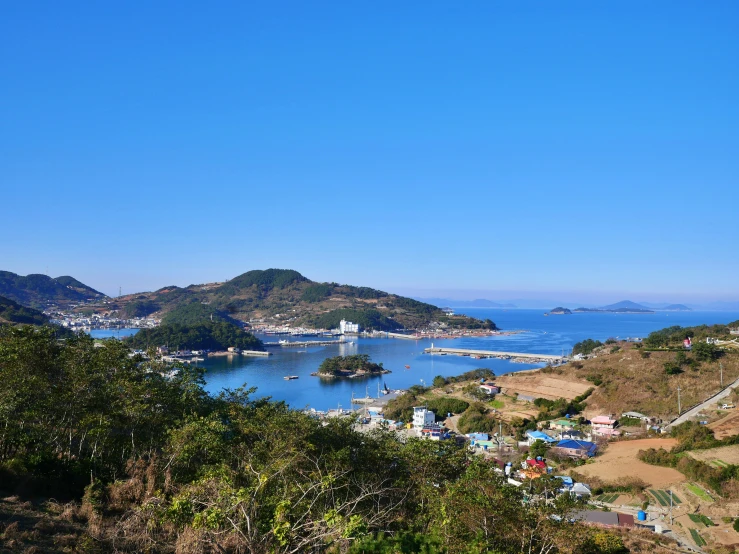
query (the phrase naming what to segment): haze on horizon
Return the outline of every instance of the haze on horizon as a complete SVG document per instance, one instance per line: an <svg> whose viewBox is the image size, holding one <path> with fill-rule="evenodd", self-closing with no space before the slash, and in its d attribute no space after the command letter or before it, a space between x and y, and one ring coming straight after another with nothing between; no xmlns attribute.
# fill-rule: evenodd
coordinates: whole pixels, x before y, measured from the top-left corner
<svg viewBox="0 0 739 554"><path fill-rule="evenodd" d="M188 10L173 2L81 6L47 2L4 5L0 17L3 123L0 133L0 182L3 204L0 270L72 276L110 295L229 279L251 269L292 268L314 280L363 285L417 297L566 299L598 305L623 300L684 303L739 300L736 218L739 195L739 71L738 4L728 1L597 4L587 2L456 5L440 2L358 5L341 3L197 6Z"/></svg>

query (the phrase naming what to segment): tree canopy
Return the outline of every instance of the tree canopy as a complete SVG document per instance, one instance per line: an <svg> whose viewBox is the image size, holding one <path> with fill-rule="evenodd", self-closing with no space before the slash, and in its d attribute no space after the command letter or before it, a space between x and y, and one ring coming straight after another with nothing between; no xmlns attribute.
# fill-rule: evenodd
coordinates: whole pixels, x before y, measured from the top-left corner
<svg viewBox="0 0 739 554"><path fill-rule="evenodd" d="M264 350L264 344L250 333L231 323L223 321L207 321L192 325L170 324L163 324L158 327L149 329L142 329L134 335L125 339L126 345L138 349L146 349L150 347L167 346L171 349L208 350L223 351L230 347L235 347L248 350Z"/></svg>

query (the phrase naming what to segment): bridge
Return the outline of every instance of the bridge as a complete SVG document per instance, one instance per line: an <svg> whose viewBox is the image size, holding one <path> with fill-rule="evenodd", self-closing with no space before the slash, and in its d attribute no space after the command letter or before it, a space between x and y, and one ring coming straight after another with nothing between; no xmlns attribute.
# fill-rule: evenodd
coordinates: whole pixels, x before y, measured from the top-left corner
<svg viewBox="0 0 739 554"><path fill-rule="evenodd" d="M492 358L505 359L521 363L560 363L566 360L564 356L540 354L524 353L497 351L432 347L434 346L424 349L424 353L442 355L449 355L468 356L476 358Z"/></svg>

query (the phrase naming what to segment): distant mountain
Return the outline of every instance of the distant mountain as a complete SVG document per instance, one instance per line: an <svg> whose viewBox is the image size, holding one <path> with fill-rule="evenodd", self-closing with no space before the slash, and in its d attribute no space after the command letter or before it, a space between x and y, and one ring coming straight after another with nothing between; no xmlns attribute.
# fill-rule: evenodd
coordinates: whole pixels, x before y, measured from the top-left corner
<svg viewBox="0 0 739 554"><path fill-rule="evenodd" d="M603 311L629 310L640 311L652 311L648 307L628 300L624 300L616 303L600 307L596 309Z"/></svg>
<svg viewBox="0 0 739 554"><path fill-rule="evenodd" d="M169 286L153 292L140 293L115 299L122 313L150 313L154 309L164 323L192 324L213 320L269 323L276 325L304 326L318 328L337 328L341 319L357 323L364 329L387 331L397 329L426 327L431 325L470 329L497 329L491 320L483 321L462 315L449 315L435 305L370 288L334 283L319 283L310 280L294 270L279 269L252 270L223 283L198 284L185 287Z"/></svg>
<svg viewBox="0 0 739 554"><path fill-rule="evenodd" d="M659 309L662 311L693 311L688 307L682 304L671 304Z"/></svg>
<svg viewBox="0 0 739 554"><path fill-rule="evenodd" d="M41 274L31 274L27 276L22 276L6 271L0 271L0 295L19 303L25 306L42 309L50 304L67 304L101 299L106 296L69 276L64 276L57 279Z"/></svg>
<svg viewBox="0 0 739 554"><path fill-rule="evenodd" d="M43 325L49 322L48 318L42 313L34 309L25 307L14 301L0 296L0 324L18 324Z"/></svg>
<svg viewBox="0 0 739 554"><path fill-rule="evenodd" d="M414 299L440 307L446 307L461 308L465 307L470 308L516 308L517 306L511 303L500 303L485 299L478 299L469 301L463 300L458 300L439 298L420 298L414 297Z"/></svg>

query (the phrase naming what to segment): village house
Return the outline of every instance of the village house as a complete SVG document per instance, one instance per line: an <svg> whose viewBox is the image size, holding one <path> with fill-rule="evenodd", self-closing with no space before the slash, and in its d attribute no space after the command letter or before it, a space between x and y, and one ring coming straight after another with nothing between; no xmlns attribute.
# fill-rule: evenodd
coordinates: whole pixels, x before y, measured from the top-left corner
<svg viewBox="0 0 739 554"><path fill-rule="evenodd" d="M551 451L555 453L573 458L583 458L595 456L597 449L597 445L591 442L575 440L564 440L557 443L557 444Z"/></svg>
<svg viewBox="0 0 739 554"><path fill-rule="evenodd" d="M497 395L500 391L500 388L495 385L491 384L483 384L479 385L479 390L480 390L491 396Z"/></svg>
<svg viewBox="0 0 739 554"><path fill-rule="evenodd" d="M416 429L423 429L427 425L431 424L435 422L435 416L434 412L428 410L426 406L413 407L413 427Z"/></svg>
<svg viewBox="0 0 739 554"><path fill-rule="evenodd" d="M597 435L607 437L619 436L621 432L615 428L618 424L618 421L608 416L597 416L591 420L591 426L593 435Z"/></svg>
<svg viewBox="0 0 739 554"><path fill-rule="evenodd" d="M540 440L549 445L553 444L557 442L556 440L545 433L541 431L526 431L527 442L528 446L532 446L536 440Z"/></svg>
<svg viewBox="0 0 739 554"><path fill-rule="evenodd" d="M575 429L577 427L577 423L570 419L563 418L558 420L550 421L549 424L549 428L555 430L559 430L559 431Z"/></svg>

